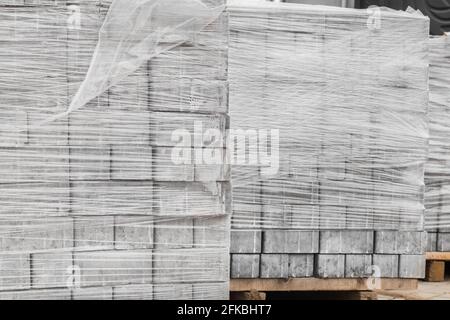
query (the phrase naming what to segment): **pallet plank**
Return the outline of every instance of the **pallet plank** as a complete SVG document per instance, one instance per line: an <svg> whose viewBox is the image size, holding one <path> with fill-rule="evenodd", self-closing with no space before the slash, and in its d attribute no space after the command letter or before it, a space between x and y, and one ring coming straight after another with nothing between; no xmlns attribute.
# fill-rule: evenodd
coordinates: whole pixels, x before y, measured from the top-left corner
<svg viewBox="0 0 450 320"><path fill-rule="evenodd" d="M231 279L230 284L230 292L246 292L253 291L270 292L293 291L370 291L369 281L365 278L347 279L330 279L308 278L292 278L288 279ZM382 278L380 281L381 290L415 290L418 286L418 280L414 279L392 279Z"/></svg>
<svg viewBox="0 0 450 320"><path fill-rule="evenodd" d="M446 261L450 261L450 252L429 252L427 253L426 254L426 259L429 260Z"/></svg>

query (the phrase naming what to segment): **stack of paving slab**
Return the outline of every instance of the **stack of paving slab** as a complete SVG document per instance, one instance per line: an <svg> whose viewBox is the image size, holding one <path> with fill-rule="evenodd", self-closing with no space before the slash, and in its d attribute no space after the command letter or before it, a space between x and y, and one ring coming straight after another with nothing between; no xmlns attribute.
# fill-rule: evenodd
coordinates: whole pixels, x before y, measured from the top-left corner
<svg viewBox="0 0 450 320"><path fill-rule="evenodd" d="M213 164L174 161L173 150L177 142L171 138L174 130L183 129L193 135L194 124L216 129L224 133L228 125L227 58L226 54L227 22L225 13L198 34L194 41L162 53L90 103L64 117L52 117L65 111L87 73L98 39L98 35L111 1L90 0L72 1L32 0L0 0L0 38L3 48L0 54L0 189L0 299L224 299L228 298L230 189L229 173L223 161ZM196 144L185 148L181 153L192 154L200 151L224 155L225 143L214 145L197 138ZM208 1L209 7L220 5L223 1Z"/></svg>
<svg viewBox="0 0 450 320"><path fill-rule="evenodd" d="M253 5L229 5L230 38L229 64L231 135L229 150L238 149L232 163L233 205L231 244L231 278L363 278L371 276L386 278L423 278L425 268L424 252L426 240L423 223L424 215L424 166L427 156L428 130L426 113L428 104L428 19L420 14L375 9L371 11L317 6L266 3Z"/></svg>
<svg viewBox="0 0 450 320"><path fill-rule="evenodd" d="M429 159L426 164L426 226L428 233L428 240L427 251L432 252L450 252L450 42L447 35L440 37L432 37L430 40L430 103L429 110L430 132L430 142Z"/></svg>

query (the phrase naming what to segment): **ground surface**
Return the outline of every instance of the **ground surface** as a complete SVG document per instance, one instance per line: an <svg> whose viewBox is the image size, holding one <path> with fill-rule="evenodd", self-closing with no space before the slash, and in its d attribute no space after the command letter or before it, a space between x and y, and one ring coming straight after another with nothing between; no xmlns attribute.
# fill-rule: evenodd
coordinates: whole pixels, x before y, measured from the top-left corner
<svg viewBox="0 0 450 320"><path fill-rule="evenodd" d="M379 300L450 300L450 278L445 282L439 282L435 283L431 282L419 282L419 286L417 290L405 291L394 291L387 293L381 293L378 297Z"/></svg>

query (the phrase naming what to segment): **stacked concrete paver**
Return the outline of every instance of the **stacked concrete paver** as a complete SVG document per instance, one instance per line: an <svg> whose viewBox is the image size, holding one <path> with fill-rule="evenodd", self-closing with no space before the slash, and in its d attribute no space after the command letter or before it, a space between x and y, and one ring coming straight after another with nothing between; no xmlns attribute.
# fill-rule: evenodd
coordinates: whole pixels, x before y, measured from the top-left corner
<svg viewBox="0 0 450 320"><path fill-rule="evenodd" d="M426 242L423 225L424 203L424 164L427 156L428 56L428 20L419 14L378 11L373 12L327 7L265 4L250 6L236 4L230 8L230 109L232 129L241 129L250 134L270 129L279 130L279 140L276 135L259 137L258 163L237 163L232 167L233 203L231 278L363 278L373 276L392 278L423 278L425 269L424 250ZM276 154L270 165L263 160ZM279 169L271 173L269 167Z"/></svg>
<svg viewBox="0 0 450 320"><path fill-rule="evenodd" d="M63 118L47 121L50 117L65 111L87 73L98 39L98 33L112 1L0 1L0 39L6 47L0 57L1 72L0 115L2 123L0 149L1 174L0 227L0 299L226 299L228 295L228 253L230 198L229 173L223 162L212 165L201 162L175 163L173 154L176 144L171 138L174 130L184 129L194 136L194 124L217 129L224 134L228 124L227 58L226 54L227 20L224 14L198 35L198 41L187 43L162 54L80 109ZM200 136L199 144L186 147L185 153L208 149L225 155L225 145L211 145ZM213 6L221 5L220 0L207 4Z"/></svg>

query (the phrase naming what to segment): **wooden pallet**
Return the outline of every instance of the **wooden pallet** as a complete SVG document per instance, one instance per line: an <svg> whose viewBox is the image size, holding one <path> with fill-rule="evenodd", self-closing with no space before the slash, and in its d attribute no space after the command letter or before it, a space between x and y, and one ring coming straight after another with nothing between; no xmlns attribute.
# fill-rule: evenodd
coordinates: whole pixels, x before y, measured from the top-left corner
<svg viewBox="0 0 450 320"><path fill-rule="evenodd" d="M446 262L450 262L450 252L431 252L426 254L427 263L426 268L426 276L425 280L431 282L441 282L445 280L445 274L446 274L445 270Z"/></svg>
<svg viewBox="0 0 450 320"><path fill-rule="evenodd" d="M275 296L281 298L296 298L300 299L307 298L350 300L375 300L377 296L377 291L384 292L391 290L415 290L418 286L418 280L414 279L392 279L384 278L380 279L375 290L367 279L330 279L308 278L293 278L291 279L231 279L230 284L231 298L237 300L265 300L270 296Z"/></svg>

